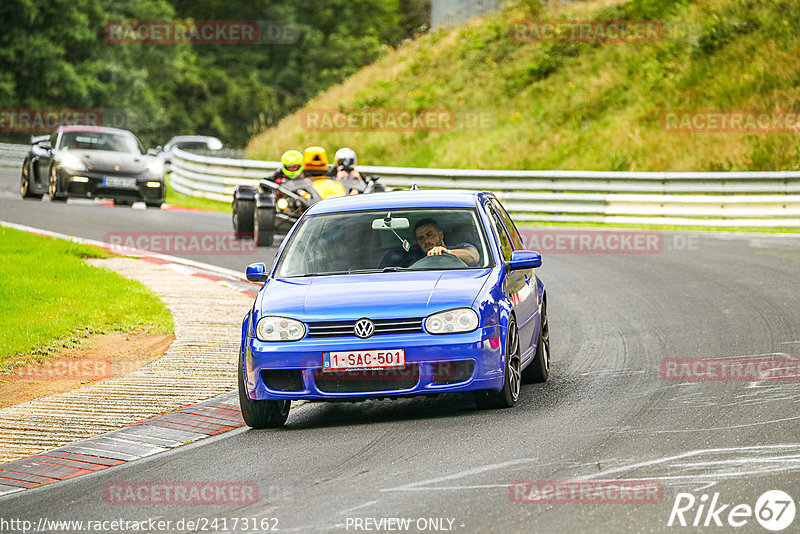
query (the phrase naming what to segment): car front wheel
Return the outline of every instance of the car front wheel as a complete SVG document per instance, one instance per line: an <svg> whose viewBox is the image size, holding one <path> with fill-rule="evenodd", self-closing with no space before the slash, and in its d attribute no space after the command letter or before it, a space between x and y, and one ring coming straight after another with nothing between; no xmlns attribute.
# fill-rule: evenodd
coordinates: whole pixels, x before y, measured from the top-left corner
<svg viewBox="0 0 800 534"><path fill-rule="evenodd" d="M518 401L521 384L519 337L515 321L512 317L509 321L506 337L505 367L503 388L498 392L487 390L475 391L476 403L479 408L510 408Z"/></svg>
<svg viewBox="0 0 800 534"><path fill-rule="evenodd" d="M282 401L262 400L251 400L247 395L244 383L242 364L240 360L238 367L238 390L240 407L244 421L249 426L256 429L275 428L282 427L287 420L291 404L289 400Z"/></svg>
<svg viewBox="0 0 800 534"><path fill-rule="evenodd" d="M67 196L63 194L59 191L57 174L56 167L52 166L50 170L49 176L48 187L48 193L51 201L61 202L65 202L67 200Z"/></svg>

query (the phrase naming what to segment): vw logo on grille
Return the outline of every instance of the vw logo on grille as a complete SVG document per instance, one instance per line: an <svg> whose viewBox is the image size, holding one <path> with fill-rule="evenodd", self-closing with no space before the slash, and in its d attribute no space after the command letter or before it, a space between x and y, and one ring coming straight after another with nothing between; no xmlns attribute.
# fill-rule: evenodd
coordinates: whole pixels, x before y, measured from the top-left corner
<svg viewBox="0 0 800 534"><path fill-rule="evenodd" d="M371 337L374 333L375 329L374 323L368 319L364 318L358 320L355 324L354 330L356 335L360 338L367 338Z"/></svg>

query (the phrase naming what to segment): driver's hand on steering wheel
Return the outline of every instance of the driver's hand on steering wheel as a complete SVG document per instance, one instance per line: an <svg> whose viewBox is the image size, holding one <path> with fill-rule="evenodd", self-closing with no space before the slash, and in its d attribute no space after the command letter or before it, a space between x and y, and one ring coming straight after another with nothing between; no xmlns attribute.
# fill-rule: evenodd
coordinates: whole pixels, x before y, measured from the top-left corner
<svg viewBox="0 0 800 534"><path fill-rule="evenodd" d="M439 255L445 253L451 253L450 250L445 247L441 246L434 246L427 252L427 256Z"/></svg>

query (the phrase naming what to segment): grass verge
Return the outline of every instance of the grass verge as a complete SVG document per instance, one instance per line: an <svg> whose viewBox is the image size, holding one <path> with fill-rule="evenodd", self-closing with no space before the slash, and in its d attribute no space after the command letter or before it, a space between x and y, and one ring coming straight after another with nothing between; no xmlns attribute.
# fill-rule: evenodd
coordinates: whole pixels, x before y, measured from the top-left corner
<svg viewBox="0 0 800 534"><path fill-rule="evenodd" d="M165 203L171 205L195 209L202 209L228 213L232 213L232 208L230 202L225 202L203 198L194 197L182 194L176 191L169 186L169 180L167 177L167 190Z"/></svg>
<svg viewBox="0 0 800 534"><path fill-rule="evenodd" d="M107 258L110 254L98 248L46 237L37 236L13 229L0 227L0 340L0 372L17 365L40 360L64 347L73 346L83 337L91 334L127 331L141 325L151 326L151 332L173 332L174 325L172 315L161 300L142 284L107 270L87 265L83 258Z"/></svg>
<svg viewBox="0 0 800 534"><path fill-rule="evenodd" d="M798 109L798 81L800 77L800 17L787 15L800 11L800 0L608 0L588 2L520 0L506 2L506 7L459 26L448 26L411 40L341 83L320 94L297 112L252 139L246 150L250 157L275 160L285 149L315 144L333 150L343 145L355 148L362 164L449 168L504 169L554 169L688 171L793 170L800 168L800 149L793 128L750 127L713 130L667 127L667 116L693 117L697 109L732 114L743 110L792 111ZM663 36L653 42L579 42L512 39L512 33L527 20L654 21L663 27ZM308 120L308 116L321 116L324 110L377 110L448 110L453 121L438 129L363 126L339 128Z"/></svg>

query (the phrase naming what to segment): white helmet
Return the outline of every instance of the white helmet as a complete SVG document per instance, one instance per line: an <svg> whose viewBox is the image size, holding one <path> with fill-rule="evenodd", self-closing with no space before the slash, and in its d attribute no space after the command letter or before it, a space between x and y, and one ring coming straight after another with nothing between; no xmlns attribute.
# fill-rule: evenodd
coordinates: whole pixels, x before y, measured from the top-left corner
<svg viewBox="0 0 800 534"><path fill-rule="evenodd" d="M357 158L356 154L353 150L349 148L343 147L336 151L334 159L337 166L341 165L342 166L351 167L357 165Z"/></svg>

